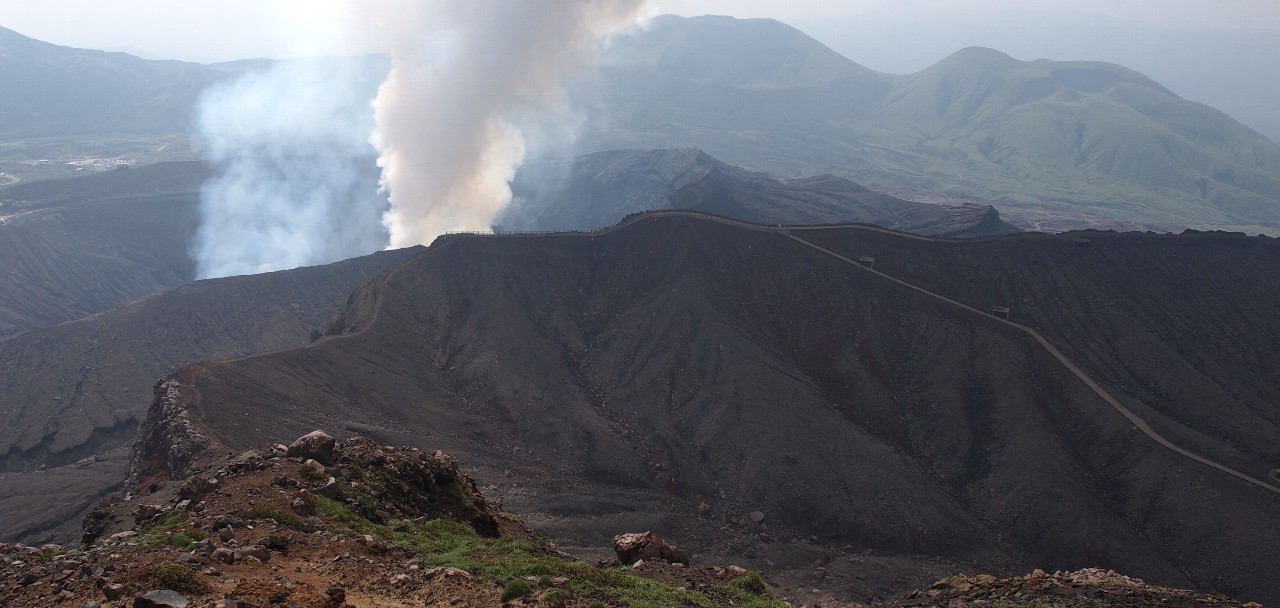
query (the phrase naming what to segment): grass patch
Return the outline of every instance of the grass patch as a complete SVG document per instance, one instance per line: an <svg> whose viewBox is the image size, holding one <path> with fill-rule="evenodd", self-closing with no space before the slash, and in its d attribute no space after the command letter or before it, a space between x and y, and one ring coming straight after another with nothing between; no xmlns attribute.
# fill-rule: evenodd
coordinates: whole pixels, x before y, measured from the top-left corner
<svg viewBox="0 0 1280 608"><path fill-rule="evenodd" d="M323 482L328 480L329 475L322 470L304 464L299 467L298 472L299 475L302 479L313 482Z"/></svg>
<svg viewBox="0 0 1280 608"><path fill-rule="evenodd" d="M436 519L420 523L392 522L408 525L402 532L367 522L363 532L415 551L423 562L437 566L450 566L478 573L489 578L528 584L522 578L529 576L542 578L565 577L571 581L573 596L592 598L601 603L619 604L639 608L662 608L673 606L709 607L723 604L701 592L671 586L634 574L625 568L605 568L548 554L529 541L516 539L494 539L482 537L466 524ZM758 574L751 573L752 580L739 587L725 588L725 596L735 598L735 605L753 608L773 608L785 605L764 595L767 586L756 592L755 580L764 585ZM518 596L529 595L532 589Z"/></svg>
<svg viewBox="0 0 1280 608"><path fill-rule="evenodd" d="M138 538L138 542L146 546L168 545L183 549L190 549L195 542L203 538L197 532L187 529L182 529L187 523L185 513L176 509L167 513L156 522L144 528L143 532Z"/></svg>
<svg viewBox="0 0 1280 608"><path fill-rule="evenodd" d="M505 586L501 596L501 601L506 602L532 594L532 589L528 582L521 579L517 579L512 581Z"/></svg>
<svg viewBox="0 0 1280 608"><path fill-rule="evenodd" d="M767 585L761 576L756 571L750 571L746 574L738 577L729 582L728 587L736 591L747 594L757 596L761 596L767 593L768 589Z"/></svg>
<svg viewBox="0 0 1280 608"><path fill-rule="evenodd" d="M366 520L354 512L345 504L339 501L322 496L316 496L315 508L318 516L346 523L351 524Z"/></svg>
<svg viewBox="0 0 1280 608"><path fill-rule="evenodd" d="M556 588L546 591L539 599L543 605L555 608L564 608L567 604L571 597L570 594L562 589Z"/></svg>
<svg viewBox="0 0 1280 608"><path fill-rule="evenodd" d="M180 593L197 594L207 593L208 588L200 579L198 573L190 567L174 564L166 564L154 567L150 573L151 578L160 586Z"/></svg>
<svg viewBox="0 0 1280 608"><path fill-rule="evenodd" d="M203 539L195 532L185 531L179 531L174 533L165 540L165 544L184 550L188 550L192 548L196 542Z"/></svg>

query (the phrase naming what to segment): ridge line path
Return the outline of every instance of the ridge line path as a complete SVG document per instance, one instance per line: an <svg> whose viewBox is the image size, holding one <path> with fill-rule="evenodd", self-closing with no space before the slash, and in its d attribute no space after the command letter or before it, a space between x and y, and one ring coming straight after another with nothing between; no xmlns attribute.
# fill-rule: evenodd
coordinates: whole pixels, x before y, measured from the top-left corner
<svg viewBox="0 0 1280 608"><path fill-rule="evenodd" d="M1161 435L1142 418L1119 401L1054 346L1038 331L1032 327L992 315L972 306L858 263L854 260L795 235L794 230L855 229L880 233L929 242L978 242L986 239L953 239L924 236L863 224L841 224L798 226L775 226L755 224L712 214L680 210L663 210L639 214L624 219L615 225L595 231L529 234L495 234L457 233L446 236L467 238L477 236L532 237L592 237L602 236L651 217L683 216L753 230L779 234L817 251L845 262L855 267L933 298L1015 328L1029 335L1100 398L1131 422L1143 433L1158 444L1183 457L1218 470L1266 490L1280 494L1280 486L1274 485L1182 448ZM377 286L373 313L364 327L352 333L326 336L310 344L210 362L217 365L299 348L309 348L329 340L359 335L372 328L378 320L386 284L410 261L425 253L425 250L386 272Z"/></svg>
<svg viewBox="0 0 1280 608"><path fill-rule="evenodd" d="M1160 445L1186 458L1211 467L1262 488L1280 494L1279 487L1182 448L1158 433L1142 418L1119 401L1054 346L1038 331L1032 327L992 315L969 305L860 264L856 261L797 236L788 229L774 229L785 236L802 244L868 272L931 297L1018 329L1029 335L1104 401L1130 421L1143 433ZM931 240L927 237L916 237Z"/></svg>

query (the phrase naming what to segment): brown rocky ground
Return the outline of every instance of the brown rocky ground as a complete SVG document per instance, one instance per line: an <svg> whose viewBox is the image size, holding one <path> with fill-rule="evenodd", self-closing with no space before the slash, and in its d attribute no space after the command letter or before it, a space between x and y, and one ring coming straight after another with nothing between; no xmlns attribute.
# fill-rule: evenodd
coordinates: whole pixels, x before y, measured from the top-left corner
<svg viewBox="0 0 1280 608"><path fill-rule="evenodd" d="M136 598L161 589L173 590L194 607L219 606L377 607L464 606L779 606L757 576L744 570L642 562L635 567L591 565L564 555L544 538L489 503L448 455L380 446L368 439L354 438L339 445L332 456L282 446L223 459L184 482L147 483L148 493L105 504L86 519L84 549L0 545L0 604L7 607L48 606L140 606ZM310 456L332 463L326 467Z"/></svg>
<svg viewBox="0 0 1280 608"><path fill-rule="evenodd" d="M223 459L183 481L148 482L143 494L106 502L85 521L85 547L0 545L0 605L11 607L68 607L306 608L506 606L597 607L607 606L772 608L790 605L773 599L766 583L756 573L729 567L667 563L663 559L690 561L682 552L664 544L650 547L633 567L572 559L516 518L493 506L478 491L474 482L440 451L429 455L412 448L391 448L358 436L335 446L327 435ZM922 606L965 608L1167 608L1242 606L1223 596L1153 586L1100 568L1001 579L990 575L946 577L899 600L874 603L875 608L912 608ZM867 606L839 601L814 588L812 606ZM635 535L639 550L662 543L648 535Z"/></svg>

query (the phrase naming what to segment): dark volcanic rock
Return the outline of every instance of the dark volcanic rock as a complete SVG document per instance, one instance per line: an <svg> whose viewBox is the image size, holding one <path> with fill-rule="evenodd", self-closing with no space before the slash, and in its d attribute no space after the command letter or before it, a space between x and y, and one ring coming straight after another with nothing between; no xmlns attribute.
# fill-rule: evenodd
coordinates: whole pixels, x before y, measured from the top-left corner
<svg viewBox="0 0 1280 608"><path fill-rule="evenodd" d="M209 478L201 476L195 476L188 479L178 490L178 497L181 499L197 500L209 493L217 490L219 483L216 478Z"/></svg>
<svg viewBox="0 0 1280 608"><path fill-rule="evenodd" d="M545 513L566 539L599 535L602 518L618 531L651 529L703 556L715 540L699 533L714 520L695 516L700 502L729 517L764 512L768 519L729 528L742 536L716 549L745 560L786 560L810 579L816 558L844 550L850 572L879 576L867 560L882 559L914 574L875 583L874 592L906 591L942 560L983 571L1109 567L1158 584L1199 587L1266 602L1280 598L1280 584L1263 565L1280 562L1280 504L1271 493L1189 460L1148 439L1029 335L989 315L993 306L1007 306L1168 437L1261 478L1276 465L1280 428L1269 413L1280 400L1280 307L1280 243L1231 235L1089 234L1090 248L1073 244L1080 235L1019 235L966 242L936 242L858 229L792 232L854 260L867 255L882 269L971 306L959 307L825 254L775 231L746 229L692 216L649 216L602 236L445 237L418 258L359 289L327 339L310 347L200 367L189 375L206 430L235 449L271 443L280 434L361 425L379 440L342 449L375 452L387 443L444 449L487 471L509 507ZM846 566L825 564L828 580Z"/></svg>

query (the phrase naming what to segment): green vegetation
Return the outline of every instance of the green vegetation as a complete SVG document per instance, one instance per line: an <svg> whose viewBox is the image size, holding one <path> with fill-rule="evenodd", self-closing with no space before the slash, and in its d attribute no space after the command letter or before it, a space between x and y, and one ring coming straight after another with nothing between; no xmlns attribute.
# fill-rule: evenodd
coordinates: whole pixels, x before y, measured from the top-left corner
<svg viewBox="0 0 1280 608"><path fill-rule="evenodd" d="M195 543L203 538L195 532L182 530L174 533L165 540L166 544L180 549L187 550L191 549Z"/></svg>
<svg viewBox="0 0 1280 608"><path fill-rule="evenodd" d="M320 515L349 526L352 533L365 534L414 551L424 563L434 566L456 567L497 580L511 581L503 592L504 601L533 593L533 589L523 577L539 577L539 587L547 587L552 577L565 577L571 581L572 591L554 590L550 604L557 605L556 596L565 599L570 596L593 598L600 606L608 603L645 608L658 608L668 606L718 606L725 602L708 594L670 586L636 574L625 568L604 568L548 553L527 539L484 538L466 524L438 519L417 522L400 520L380 525L359 516L347 504L318 496L317 511ZM757 608L774 608L784 604L766 596L767 588L758 574L750 573L717 589L719 596L733 601L735 605Z"/></svg>
<svg viewBox="0 0 1280 608"><path fill-rule="evenodd" d="M328 475L322 470L304 464L299 467L298 472L299 475L302 479L313 482L322 482L328 480Z"/></svg>
<svg viewBox="0 0 1280 608"><path fill-rule="evenodd" d="M208 588L199 578L198 573L190 567L174 564L157 565L151 570L150 575L160 587L170 589L179 593L198 594L207 592Z"/></svg>
<svg viewBox="0 0 1280 608"><path fill-rule="evenodd" d="M728 584L730 588L743 593L755 596L760 596L766 594L768 590L767 585L761 576L755 571L749 571L748 573L735 579Z"/></svg>
<svg viewBox="0 0 1280 608"><path fill-rule="evenodd" d="M137 541L146 546L167 545L183 549L190 549L195 542L203 538L197 531L189 529L182 529L187 527L186 514L178 509L169 512L157 522L142 527L142 531Z"/></svg>
<svg viewBox="0 0 1280 608"><path fill-rule="evenodd" d="M532 588L527 582L521 579L517 579L512 581L506 585L501 596L501 601L505 602L532 594Z"/></svg>
<svg viewBox="0 0 1280 608"><path fill-rule="evenodd" d="M543 605L553 607L564 607L572 596L568 592L558 588L553 588L544 593L539 599Z"/></svg>

